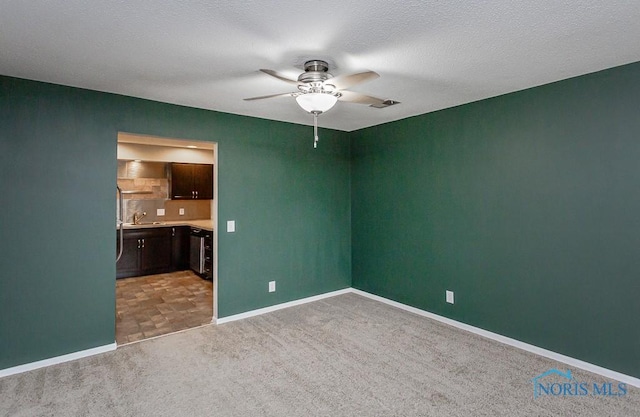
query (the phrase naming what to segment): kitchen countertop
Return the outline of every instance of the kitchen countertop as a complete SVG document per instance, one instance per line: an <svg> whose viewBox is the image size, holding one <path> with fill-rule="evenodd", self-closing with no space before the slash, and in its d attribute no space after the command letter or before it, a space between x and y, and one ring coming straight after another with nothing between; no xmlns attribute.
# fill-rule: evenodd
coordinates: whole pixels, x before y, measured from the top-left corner
<svg viewBox="0 0 640 417"><path fill-rule="evenodd" d="M157 228L160 227L169 227L186 226L195 227L211 231L213 231L213 220L181 220L179 221L171 221L151 223L142 224L136 225L129 223L124 223L123 229Z"/></svg>

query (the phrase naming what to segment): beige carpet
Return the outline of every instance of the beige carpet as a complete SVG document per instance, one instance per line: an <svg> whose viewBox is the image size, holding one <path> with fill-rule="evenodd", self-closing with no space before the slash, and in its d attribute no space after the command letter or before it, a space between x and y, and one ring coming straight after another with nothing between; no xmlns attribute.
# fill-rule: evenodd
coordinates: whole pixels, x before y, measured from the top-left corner
<svg viewBox="0 0 640 417"><path fill-rule="evenodd" d="M209 326L122 347L113 352L22 374L0 379L0 416L384 416L640 416L640 390L632 387L621 397L584 396L568 397L545 396L534 399L531 379L551 368L566 370L566 366L353 294L347 294L253 318L217 326ZM575 381L604 383L605 378L572 368Z"/></svg>

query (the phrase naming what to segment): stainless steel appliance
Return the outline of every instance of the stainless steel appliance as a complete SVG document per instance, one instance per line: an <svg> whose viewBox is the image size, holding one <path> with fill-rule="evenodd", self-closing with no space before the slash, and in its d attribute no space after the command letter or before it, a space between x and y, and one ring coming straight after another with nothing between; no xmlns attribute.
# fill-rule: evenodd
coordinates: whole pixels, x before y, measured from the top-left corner
<svg viewBox="0 0 640 417"><path fill-rule="evenodd" d="M123 252L123 227L124 223L123 206L123 193L120 187L116 185L118 200L117 199L118 210L117 208L118 214L116 218L116 225L118 232L119 240L119 244L117 250L116 264L120 259Z"/></svg>
<svg viewBox="0 0 640 417"><path fill-rule="evenodd" d="M191 227L190 244L190 268L200 275L203 278L211 280L213 276L213 270L212 265L213 261L212 240L212 232L207 230Z"/></svg>
<svg viewBox="0 0 640 417"><path fill-rule="evenodd" d="M204 262L205 240L205 232L201 229L191 228L190 243L190 268L199 274L204 274Z"/></svg>

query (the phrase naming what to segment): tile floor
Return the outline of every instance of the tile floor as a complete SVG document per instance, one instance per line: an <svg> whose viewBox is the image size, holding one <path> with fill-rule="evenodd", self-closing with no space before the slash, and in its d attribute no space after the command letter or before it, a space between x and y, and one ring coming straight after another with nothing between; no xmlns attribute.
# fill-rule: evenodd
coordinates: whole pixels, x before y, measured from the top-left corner
<svg viewBox="0 0 640 417"><path fill-rule="evenodd" d="M191 271L181 271L177 272L116 280L116 343L120 345L144 339L210 323L213 315L213 304L212 300L213 292L212 282L204 280Z"/></svg>

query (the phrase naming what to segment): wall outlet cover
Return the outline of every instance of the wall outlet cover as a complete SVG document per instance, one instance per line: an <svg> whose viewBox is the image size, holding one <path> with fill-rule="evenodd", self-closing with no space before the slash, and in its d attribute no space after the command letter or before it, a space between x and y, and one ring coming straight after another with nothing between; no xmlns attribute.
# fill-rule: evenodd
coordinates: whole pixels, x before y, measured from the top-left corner
<svg viewBox="0 0 640 417"><path fill-rule="evenodd" d="M228 233L232 233L235 232L235 222L234 220L231 220L227 221L227 231Z"/></svg>
<svg viewBox="0 0 640 417"><path fill-rule="evenodd" d="M452 291L446 290L446 302L452 304L454 304L454 292Z"/></svg>
<svg viewBox="0 0 640 417"><path fill-rule="evenodd" d="M179 208L179 215L184 215L185 213L185 209L183 208Z"/></svg>
<svg viewBox="0 0 640 417"><path fill-rule="evenodd" d="M165 214L165 209L157 209L157 216L164 216Z"/></svg>
<svg viewBox="0 0 640 417"><path fill-rule="evenodd" d="M269 284L269 292L275 292L276 290L276 282L274 281L270 281Z"/></svg>

